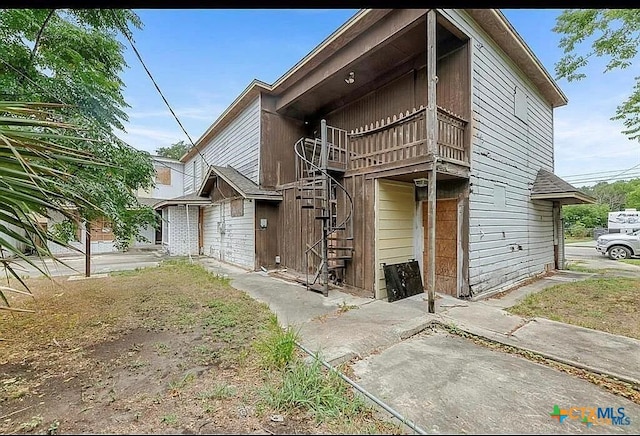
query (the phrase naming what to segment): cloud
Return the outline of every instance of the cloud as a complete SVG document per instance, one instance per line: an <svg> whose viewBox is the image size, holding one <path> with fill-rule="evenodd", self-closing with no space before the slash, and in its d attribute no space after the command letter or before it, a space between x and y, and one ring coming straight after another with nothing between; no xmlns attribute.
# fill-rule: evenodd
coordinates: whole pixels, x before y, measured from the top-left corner
<svg viewBox="0 0 640 436"><path fill-rule="evenodd" d="M121 132L117 133L118 137L136 149L147 151L153 154L157 148L168 145L182 140L189 141L177 125L175 129L171 129L152 127L129 127L126 133Z"/></svg>
<svg viewBox="0 0 640 436"><path fill-rule="evenodd" d="M189 119L213 122L223 111L222 105L214 105L212 106L190 107L174 109L176 115L181 121L184 119ZM128 113L130 119L166 118L175 121L171 113L167 107L163 109L145 110L135 110Z"/></svg>

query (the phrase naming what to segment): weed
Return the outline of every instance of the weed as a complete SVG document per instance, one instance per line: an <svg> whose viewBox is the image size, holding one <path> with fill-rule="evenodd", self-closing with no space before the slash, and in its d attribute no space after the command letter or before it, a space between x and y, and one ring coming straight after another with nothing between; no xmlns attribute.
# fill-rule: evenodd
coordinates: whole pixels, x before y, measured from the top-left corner
<svg viewBox="0 0 640 436"><path fill-rule="evenodd" d="M295 345L298 338L298 332L289 327L285 329L281 328L275 315L271 315L266 326L266 331L264 335L253 344L260 355L263 367L270 369L282 369L293 359L295 351Z"/></svg>
<svg viewBox="0 0 640 436"><path fill-rule="evenodd" d="M356 305L348 305L345 300L343 302L338 304L338 312L340 313L344 313L349 311L350 310L360 308Z"/></svg>
<svg viewBox="0 0 640 436"><path fill-rule="evenodd" d="M56 420L50 424L48 428L47 433L49 435L54 435L57 433L60 423L58 420Z"/></svg>
<svg viewBox="0 0 640 436"><path fill-rule="evenodd" d="M175 425L178 423L178 419L176 415L174 414L169 414L162 417L161 422L168 425Z"/></svg>
<svg viewBox="0 0 640 436"><path fill-rule="evenodd" d="M35 416L33 416L29 421L21 423L19 428L27 431L31 431L37 427L42 423L43 419L43 417L39 415Z"/></svg>
<svg viewBox="0 0 640 436"><path fill-rule="evenodd" d="M165 354L169 351L169 347L167 344L161 343L155 343L154 346L154 348L158 354Z"/></svg>
<svg viewBox="0 0 640 436"><path fill-rule="evenodd" d="M312 364L308 364L301 360L295 360L288 365L282 375L282 381L279 386L269 385L264 393L264 399L271 408L280 411L292 411L298 409L306 410L319 422L332 418L342 417L346 418L353 417L364 411L367 407L361 397L354 395L347 385L335 371L324 371L319 360L315 359Z"/></svg>
<svg viewBox="0 0 640 436"><path fill-rule="evenodd" d="M139 359L134 360L136 361L131 362L127 365L128 369L134 371L137 369L139 369L149 365L149 362Z"/></svg>
<svg viewBox="0 0 640 436"><path fill-rule="evenodd" d="M210 390L202 392L198 395L198 398L203 400L210 399L223 399L230 398L236 395L236 389L232 386L225 384L216 385Z"/></svg>
<svg viewBox="0 0 640 436"><path fill-rule="evenodd" d="M179 392L181 390L194 381L196 377L194 373L187 373L183 378L176 380L172 380L169 384L169 390L175 393Z"/></svg>

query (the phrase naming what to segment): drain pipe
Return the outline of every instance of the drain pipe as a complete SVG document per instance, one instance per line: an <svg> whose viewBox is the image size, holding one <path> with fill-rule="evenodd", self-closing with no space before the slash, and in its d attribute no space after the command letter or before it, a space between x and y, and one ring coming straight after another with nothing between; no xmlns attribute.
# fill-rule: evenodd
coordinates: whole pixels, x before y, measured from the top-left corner
<svg viewBox="0 0 640 436"><path fill-rule="evenodd" d="M320 362L320 363L331 371L336 373L340 378L388 412L410 428L420 435L427 435L428 433L410 420L405 418L396 411L376 397L367 391L365 389L336 369L327 362L321 359L315 354L296 341L295 344L305 352Z"/></svg>

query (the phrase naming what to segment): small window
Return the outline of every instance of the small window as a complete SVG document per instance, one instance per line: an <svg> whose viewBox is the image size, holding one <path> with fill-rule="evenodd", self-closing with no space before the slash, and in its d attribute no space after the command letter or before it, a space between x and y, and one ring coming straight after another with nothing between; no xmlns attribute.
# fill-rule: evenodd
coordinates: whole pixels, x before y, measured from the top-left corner
<svg viewBox="0 0 640 436"><path fill-rule="evenodd" d="M231 216L234 217L240 217L244 215L244 205L243 198L239 198L241 199L237 199L231 200Z"/></svg>
<svg viewBox="0 0 640 436"><path fill-rule="evenodd" d="M157 167L156 170L156 183L164 185L171 185L171 169L167 167Z"/></svg>
<svg viewBox="0 0 640 436"><path fill-rule="evenodd" d="M516 85L514 95L514 115L523 122L527 123L527 97L524 91L517 86Z"/></svg>

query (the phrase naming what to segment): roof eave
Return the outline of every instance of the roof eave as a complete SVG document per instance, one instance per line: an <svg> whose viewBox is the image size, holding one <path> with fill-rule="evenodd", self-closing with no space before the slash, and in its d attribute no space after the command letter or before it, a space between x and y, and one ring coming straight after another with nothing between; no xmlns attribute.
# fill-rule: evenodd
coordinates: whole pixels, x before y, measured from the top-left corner
<svg viewBox="0 0 640 436"><path fill-rule="evenodd" d="M554 201L565 202L565 204L595 204L596 200L592 197L581 192L575 191L571 191L569 192L547 193L531 194L531 200L541 200ZM571 201L571 203L567 203L567 201Z"/></svg>

